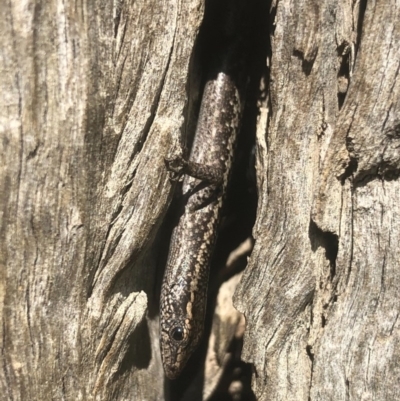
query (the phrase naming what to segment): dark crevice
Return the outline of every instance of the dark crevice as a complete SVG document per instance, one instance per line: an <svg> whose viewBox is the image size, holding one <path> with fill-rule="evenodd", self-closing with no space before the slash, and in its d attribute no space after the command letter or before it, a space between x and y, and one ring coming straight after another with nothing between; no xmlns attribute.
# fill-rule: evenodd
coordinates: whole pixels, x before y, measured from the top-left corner
<svg viewBox="0 0 400 401"><path fill-rule="evenodd" d="M352 56L350 46L348 43L344 42L339 46L337 50L339 59L341 57L341 62L339 68L337 76L338 80L338 90L337 94L338 98L338 105L339 111L343 105L345 100L350 79L350 70L351 66L350 65Z"/></svg>
<svg viewBox="0 0 400 401"><path fill-rule="evenodd" d="M353 188L354 190L358 188L364 187L371 182L376 180L383 181L394 181L400 178L400 169L395 167L389 163L382 163L378 166L374 166L367 170L360 171L359 176L358 174L353 183Z"/></svg>
<svg viewBox="0 0 400 401"><path fill-rule="evenodd" d="M185 124L182 142L190 148L194 136L195 124L198 115L202 90L207 79L214 75L215 66L222 54L232 43L233 38L238 38L246 55L245 59L249 69L245 108L243 117L242 126L239 136L231 179L223 212L223 217L211 266L206 322L202 342L190 358L180 377L173 381L165 380L165 392L167 399L176 401L201 400L204 383L204 367L209 337L211 330L216 299L221 281L228 276L221 273L228 256L241 242L250 237L256 214L257 198L254 165L255 132L258 113L257 103L261 97L260 88L261 78L266 76L266 61L268 52L270 52L268 14L271 1L253 0L206 0L204 19L196 41L190 64L191 71L189 75ZM255 400L250 384L253 366L242 362L240 358L242 340L233 340L229 350L234 357L226 369L211 399L233 401L233 395L229 393L229 385L234 380L240 380L243 386L242 400ZM170 236L182 210L182 200L179 196L172 203L156 241L161 243L158 262L160 274L155 289L154 303L158 303L163 270L167 259ZM240 8L239 18L234 20L239 28L232 31L232 26L226 28L224 20L236 12L236 7ZM246 260L244 256L235 268L244 268ZM231 67L227 66L227 74Z"/></svg>
<svg viewBox="0 0 400 401"><path fill-rule="evenodd" d="M312 351L312 347L311 345L307 345L306 347L306 351L309 358L312 363L314 362L314 355Z"/></svg>
<svg viewBox="0 0 400 401"><path fill-rule="evenodd" d="M357 41L358 47L361 42L362 38L362 32L364 21L365 14L367 5L367 0L360 0L359 5L359 12L357 28Z"/></svg>
<svg viewBox="0 0 400 401"><path fill-rule="evenodd" d="M393 112L393 104L390 104L388 109L386 110L386 114L384 120L382 124L382 131L384 131L385 135L388 140L397 139L399 139L400 135L400 125L397 120L396 123L391 127L392 126L387 127L388 122ZM395 80L393 84L394 86L395 82ZM399 67L397 68L400 68L400 64ZM393 90L390 91L393 92Z"/></svg>
<svg viewBox="0 0 400 401"><path fill-rule="evenodd" d="M325 232L320 229L313 220L310 220L309 231L309 236L311 244L312 250L315 252L319 247L323 247L325 250L325 255L330 264L330 279L333 280L336 274L336 260L338 252L338 236L330 232Z"/></svg>
<svg viewBox="0 0 400 401"><path fill-rule="evenodd" d="M381 181L394 181L399 179L400 175L400 169L391 163L382 162L377 166L373 166L367 170L360 170L356 176L353 181L353 190L356 190L358 188L364 187L371 182L376 180Z"/></svg>
<svg viewBox="0 0 400 401"><path fill-rule="evenodd" d="M255 401L256 398L251 388L251 381L252 365L244 362L240 358L241 352L243 345L243 339L234 339L230 345L227 352L231 354L232 358L228 362L216 388L208 400L211 401L231 401L233 397L229 388L232 382L235 381L242 383L242 389L240 394L241 400L251 401Z"/></svg>
<svg viewBox="0 0 400 401"><path fill-rule="evenodd" d="M378 170L378 166L371 166L371 168L357 171L357 174L355 178L354 176L353 183L353 190L355 190L358 188L366 186L369 183L373 181L377 180L381 181L383 177L379 174Z"/></svg>
<svg viewBox="0 0 400 401"><path fill-rule="evenodd" d="M311 72L316 58L318 53L318 49L317 48L309 58L305 58L304 52L303 52L299 50L295 50L293 51L293 55L302 61L302 69L305 75L309 76Z"/></svg>
<svg viewBox="0 0 400 401"><path fill-rule="evenodd" d="M350 156L350 161L348 165L347 165L343 174L339 176L341 183L343 186L346 180L347 179L353 176L353 174L357 171L358 167L358 160L355 158Z"/></svg>
<svg viewBox="0 0 400 401"><path fill-rule="evenodd" d="M400 175L400 169L398 168L394 168L392 165L388 164L382 163L380 169L381 167L382 171L380 174L385 181L394 181L399 179Z"/></svg>
<svg viewBox="0 0 400 401"><path fill-rule="evenodd" d="M33 332L32 328L31 313L31 307L29 297L30 299L30 288L28 285L26 288L25 295L26 313L27 325L29 336L29 338L31 342L31 348L33 348L33 344L35 344L32 333Z"/></svg>
<svg viewBox="0 0 400 401"><path fill-rule="evenodd" d="M332 280L335 277L336 273L336 261L338 250L338 236L332 233L328 232L324 233L324 240L326 252L326 256L330 263L331 276Z"/></svg>
<svg viewBox="0 0 400 401"><path fill-rule="evenodd" d="M385 136L382 140L380 152L380 160L377 160L375 164L368 166L368 169L359 170L357 160L353 158L342 177L345 179L349 176L353 175L353 188L362 187L375 180L383 180L390 181L397 180L400 176L400 169L398 166L397 160L386 156L393 149L398 147L400 136L400 125L397 121L389 127L385 128L387 122L387 118L382 125ZM350 154L353 152L351 139L347 137L347 148Z"/></svg>
<svg viewBox="0 0 400 401"><path fill-rule="evenodd" d="M309 387L311 390L313 379L314 359L314 355L313 350L311 345L307 345L306 348L307 355L309 358L311 363L310 374L310 383ZM308 400L311 400L311 396L310 397L309 395Z"/></svg>
<svg viewBox="0 0 400 401"><path fill-rule="evenodd" d="M114 38L116 38L118 33L119 26L121 17L121 14L123 2L121 1L116 1L114 4L115 8L114 25Z"/></svg>
<svg viewBox="0 0 400 401"><path fill-rule="evenodd" d="M147 320L143 319L137 326L129 339L129 347L121 363L121 367L119 370L119 374L122 375L126 372L130 371L132 366L133 366L140 370L143 369L147 369L149 365L152 358L151 351L151 340Z"/></svg>
<svg viewBox="0 0 400 401"><path fill-rule="evenodd" d="M29 160L35 157L36 157L38 150L40 146L40 143L37 143L34 149L28 153L27 158L27 160Z"/></svg>
<svg viewBox="0 0 400 401"><path fill-rule="evenodd" d="M276 27L275 21L277 10L277 5L274 6L270 8L270 9L269 20L269 32L271 36L274 36L275 31ZM269 1L268 3L270 3Z"/></svg>

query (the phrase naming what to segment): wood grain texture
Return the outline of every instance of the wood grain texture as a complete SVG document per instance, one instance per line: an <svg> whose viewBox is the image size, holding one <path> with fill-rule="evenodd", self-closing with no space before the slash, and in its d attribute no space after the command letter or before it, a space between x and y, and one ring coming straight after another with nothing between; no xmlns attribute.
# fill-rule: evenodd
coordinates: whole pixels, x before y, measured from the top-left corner
<svg viewBox="0 0 400 401"><path fill-rule="evenodd" d="M396 296L400 288L399 259L399 204L399 142L398 131L400 50L393 44L399 41L399 5L396 1L351 3L345 2L273 1L274 29L272 45L269 123L266 139L262 131L258 136L259 211L254 231L255 247L236 294L234 305L247 316L243 358L254 365L253 388L258 400L284 399L297 400L386 400L399 398L399 320L400 304Z"/></svg>
<svg viewBox="0 0 400 401"><path fill-rule="evenodd" d="M160 399L163 393L163 373L158 351L158 333L153 330L152 321L146 322L148 294L152 293L156 274L154 258L144 256L157 232L172 197L173 190L164 165L164 157L180 144L182 134L185 130L184 111L188 101L187 91L189 63L204 7L201 1L134 1L66 2L54 1L3 2L1 9L1 83L2 87L1 116L1 248L2 304L0 393L8 400L71 399L97 400ZM161 386L148 386L157 379Z"/></svg>
<svg viewBox="0 0 400 401"><path fill-rule="evenodd" d="M1 2L0 33L0 162L0 400L137 400L190 399L179 389L175 393L165 384L159 349L157 280L163 273L157 270L157 259L165 237L161 227L175 189L164 166L164 158L175 154L187 137L192 98L199 98L191 80L193 51L203 17L205 4L201 0L65 2L57 0L15 1ZM258 211L254 228L255 246L234 297L234 304L246 317L242 358L253 365L252 386L258 400L399 400L399 344L400 282L399 123L400 7L398 1L274 0L264 16L271 43L268 74L262 78L266 96L259 99L256 152ZM217 308L215 317L223 323L211 327L209 355L218 356L199 369L193 392L199 397L210 398L229 352L227 346L239 319L229 320L232 308Z"/></svg>

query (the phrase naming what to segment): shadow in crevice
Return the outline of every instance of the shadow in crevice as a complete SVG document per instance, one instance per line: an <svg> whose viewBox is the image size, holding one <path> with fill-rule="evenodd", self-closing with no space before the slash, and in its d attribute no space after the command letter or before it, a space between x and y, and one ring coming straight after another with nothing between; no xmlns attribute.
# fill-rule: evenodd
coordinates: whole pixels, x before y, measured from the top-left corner
<svg viewBox="0 0 400 401"><path fill-rule="evenodd" d="M151 352L151 343L149 330L147 320L143 319L136 328L129 340L129 347L127 352L121 364L121 374L124 374L124 372L130 370L131 366L133 366L140 370L141 369L147 369L150 363L152 357Z"/></svg>
<svg viewBox="0 0 400 401"><path fill-rule="evenodd" d="M337 94L338 100L338 107L340 111L344 103L347 93L350 80L350 67L351 69L350 63L352 63L352 51L346 43L342 43L337 49L338 57L341 61L340 62L339 70L337 76L339 85Z"/></svg>
<svg viewBox="0 0 400 401"><path fill-rule="evenodd" d="M240 399L244 401L256 401L256 398L251 388L252 365L241 361L240 356L243 345L243 339L234 339L231 343L227 352L231 354L232 357L227 364L216 388L208 400L209 401L231 401L239 396L239 394L235 394L230 388L233 381L241 383L242 387L240 392Z"/></svg>
<svg viewBox="0 0 400 401"><path fill-rule="evenodd" d="M309 236L313 253L320 247L325 248L325 255L330 264L330 278L332 282L336 274L336 260L338 252L338 247L339 243L338 240L338 236L330 232L324 232L316 225L314 221L310 220L309 229Z"/></svg>
<svg viewBox="0 0 400 401"><path fill-rule="evenodd" d="M241 131L239 135L232 175L223 212L222 222L211 266L207 313L203 338L198 348L190 358L180 377L172 381L165 379L165 393L168 400L181 401L189 401L201 400L204 383L204 366L208 343L208 337L211 330L215 301L221 280L220 269L225 265L228 255L242 242L249 237L255 220L257 201L254 167L255 134L258 108L257 103L260 98L260 87L261 77L267 76L266 58L270 52L269 33L269 14L270 2L259 0L207 0L203 22L193 54L193 71L191 75L193 80L201 80L197 84L201 91L208 79L212 78L223 52L237 46L231 41L239 40L242 53L238 52L238 56L244 58L248 67L246 101ZM172 205L165 221L163 239L163 246L169 242L170 235L179 217L179 198ZM227 371L223 383L219 386L213 399L228 400L233 399L229 392L227 383L235 379L234 375L235 367ZM238 30L232 30L232 26L223 28L226 18L237 21L231 14L237 12L236 6L240 9ZM251 367L240 365L244 376L243 381L250 388L251 374ZM168 250L166 245L159 262L165 266ZM240 364L240 347L234 342L233 346L239 355L235 363ZM228 73L238 67L223 66L221 71ZM197 117L200 104L191 107L191 112ZM194 131L187 132L188 143L192 144ZM158 295L162 279L161 275L156 291ZM252 394L250 389L247 394Z"/></svg>
<svg viewBox="0 0 400 401"><path fill-rule="evenodd" d="M293 56L297 57L298 59L302 61L302 69L305 75L308 76L310 75L316 58L318 53L318 49L317 49L307 58L306 59L304 52L298 50L294 50L293 52Z"/></svg>
<svg viewBox="0 0 400 401"><path fill-rule="evenodd" d="M359 13L357 27L357 44L355 53L356 52L357 54L357 49L359 48L362 38L362 32L364 23L364 19L367 5L367 0L360 0L359 5Z"/></svg>

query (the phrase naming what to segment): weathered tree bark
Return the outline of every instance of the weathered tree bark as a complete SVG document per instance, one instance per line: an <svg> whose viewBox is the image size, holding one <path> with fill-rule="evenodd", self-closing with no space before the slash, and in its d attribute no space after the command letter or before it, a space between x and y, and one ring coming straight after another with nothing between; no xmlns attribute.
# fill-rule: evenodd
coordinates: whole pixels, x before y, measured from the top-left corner
<svg viewBox="0 0 400 401"><path fill-rule="evenodd" d="M14 0L1 3L1 49L0 234L1 400L158 400L210 396L229 356L229 340L242 334L243 320L223 294L232 294L239 277L235 277L220 289L205 367L194 366L200 373L190 390L182 391L165 381L159 352L157 299L162 272L159 261L169 235L162 225L177 185L169 180L163 159L179 151L192 130L199 89L194 50L204 14L203 0L158 2L153 0L81 2ZM399 158L400 154L399 86L400 46L400 6L397 1L285 0L268 4L260 0L250 4L265 9L261 43L270 42L269 72L262 77L256 143L258 210L254 229L255 247L234 295L234 304L247 318L242 358L253 366L252 383L257 400L394 400L400 398L399 328L400 250Z"/></svg>
<svg viewBox="0 0 400 401"><path fill-rule="evenodd" d="M62 2L47 1L5 2L1 5L2 58L1 77L2 91L1 192L2 228L1 239L2 283L2 366L0 394L10 400L82 399L117 400L161 399L163 392L163 372L158 352L157 327L153 317L144 321L155 278L155 262L149 247L159 228L173 193L163 160L179 143L184 127L188 69L193 45L202 17L203 3L199 1Z"/></svg>
<svg viewBox="0 0 400 401"><path fill-rule="evenodd" d="M247 323L242 357L254 365L253 388L258 400L394 400L400 398L399 327L400 252L399 155L400 135L399 115L400 7L396 1L349 2L345 1L273 2L274 28L271 43L270 107L267 134L261 129L257 139L259 200L257 221L254 229L255 247L235 297L235 306L245 314Z"/></svg>

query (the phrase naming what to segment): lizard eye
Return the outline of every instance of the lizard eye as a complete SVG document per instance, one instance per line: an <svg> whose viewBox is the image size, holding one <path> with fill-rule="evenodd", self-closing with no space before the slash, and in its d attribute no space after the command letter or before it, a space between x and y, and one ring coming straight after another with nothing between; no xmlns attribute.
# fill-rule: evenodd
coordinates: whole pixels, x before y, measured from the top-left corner
<svg viewBox="0 0 400 401"><path fill-rule="evenodd" d="M175 327L171 330L170 335L174 340L179 342L183 340L184 338L184 331L183 327L178 326L176 327Z"/></svg>

